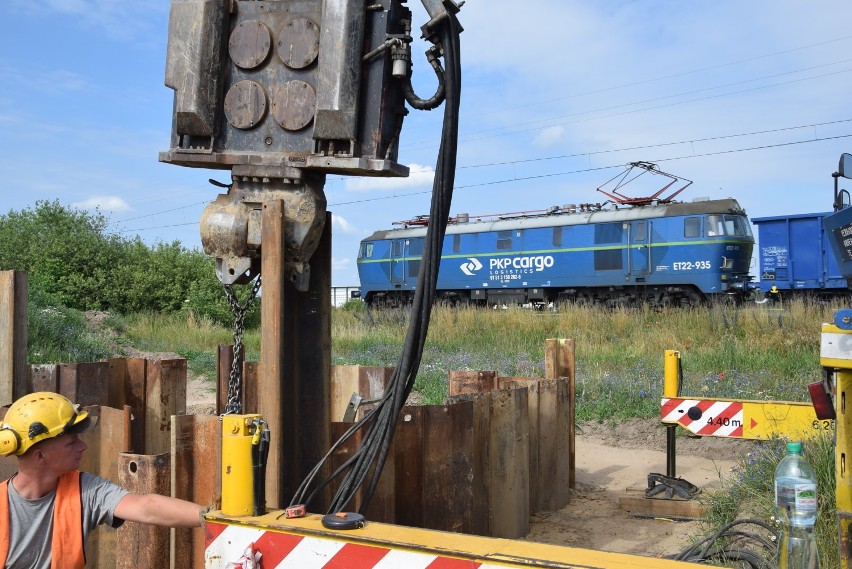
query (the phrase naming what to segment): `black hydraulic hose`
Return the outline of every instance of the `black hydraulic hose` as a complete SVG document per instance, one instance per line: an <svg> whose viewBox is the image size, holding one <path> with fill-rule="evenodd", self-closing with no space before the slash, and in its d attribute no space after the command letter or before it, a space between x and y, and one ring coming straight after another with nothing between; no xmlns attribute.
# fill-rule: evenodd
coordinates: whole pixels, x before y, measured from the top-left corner
<svg viewBox="0 0 852 569"><path fill-rule="evenodd" d="M264 429L259 436L259 442L251 447L253 473L254 507L254 516L260 516L266 513L265 483L266 477L266 470L269 448L270 438L269 429Z"/></svg>
<svg viewBox="0 0 852 569"><path fill-rule="evenodd" d="M433 188L429 230L423 257L427 262L426 270L421 266L407 341L414 349L410 355L412 359L410 370L405 378L404 389L395 393L392 409L388 410L388 427L382 437L380 454L360 508L362 515L366 512L378 483L387 455L400 412L413 387L419 367L426 338L435 293L442 246L449 217L455 176L458 135L458 120L461 86L460 51L459 35L460 27L454 15L449 15L443 28L442 42L446 59L446 103L441 142ZM400 363L405 361L408 350L404 350ZM415 320L415 312L419 309L419 322ZM422 293L422 298L418 300L417 295Z"/></svg>
<svg viewBox="0 0 852 569"><path fill-rule="evenodd" d="M418 110L431 110L436 108L442 104L446 96L446 90L445 73L436 55L430 49L428 60L432 67L438 80L438 84L434 95L428 99L422 99L417 96L411 83L411 77L410 72L406 79L404 89L404 95L407 102L414 108Z"/></svg>
<svg viewBox="0 0 852 569"><path fill-rule="evenodd" d="M748 564L752 569L774 569L774 561L777 550L778 535L773 527L762 521L754 519L738 519L726 525L676 554L666 557L670 559L693 562L698 562L716 559L720 560L725 559L741 561ZM735 538L753 540L769 554L768 558L740 547L736 548L730 545L719 547L714 547L718 540L724 538ZM770 535L775 537L775 542L769 540L758 534L732 529L743 524L749 524L761 527L768 531Z"/></svg>
<svg viewBox="0 0 852 569"><path fill-rule="evenodd" d="M451 14L442 22L441 37L446 63L446 71L441 72L443 97L446 104L443 122L441 145L436 166L427 236L411 309L409 325L402 352L384 395L373 407L338 440L302 482L291 501L291 505L310 503L333 479L344 475L328 509L328 513L340 512L349 504L366 479L370 479L360 507L361 514L366 511L374 493L387 457L400 412L412 390L420 364L436 289L441 250L449 217L455 176L461 83L459 32L461 28L455 16ZM314 480L327 460L357 431L363 428L365 432L360 446L347 461L309 492Z"/></svg>

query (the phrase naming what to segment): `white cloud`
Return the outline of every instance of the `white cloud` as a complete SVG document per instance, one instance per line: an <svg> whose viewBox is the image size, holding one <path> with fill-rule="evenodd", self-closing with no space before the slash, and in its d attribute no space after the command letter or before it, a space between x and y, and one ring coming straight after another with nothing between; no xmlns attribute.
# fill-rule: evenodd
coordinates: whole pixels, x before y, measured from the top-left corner
<svg viewBox="0 0 852 569"><path fill-rule="evenodd" d="M543 129L535 137L532 143L541 148L545 148L550 147L563 140L565 133L565 128L561 126L554 126Z"/></svg>
<svg viewBox="0 0 852 569"><path fill-rule="evenodd" d="M107 212L117 212L128 211L131 209L128 203L122 198L115 196L94 196L88 199L72 203L72 207L87 210L92 210L96 209Z"/></svg>
<svg viewBox="0 0 852 569"><path fill-rule="evenodd" d="M431 187L434 177L434 171L431 167L414 164L408 164L410 172L408 178L377 178L373 177L353 178L347 178L345 181L345 187L347 191L353 191L358 192L378 190L394 190L406 188L425 187Z"/></svg>
<svg viewBox="0 0 852 569"><path fill-rule="evenodd" d="M333 227L343 233L350 234L354 234L359 232L360 230L356 227L350 223L343 217L336 214L332 216L332 221Z"/></svg>

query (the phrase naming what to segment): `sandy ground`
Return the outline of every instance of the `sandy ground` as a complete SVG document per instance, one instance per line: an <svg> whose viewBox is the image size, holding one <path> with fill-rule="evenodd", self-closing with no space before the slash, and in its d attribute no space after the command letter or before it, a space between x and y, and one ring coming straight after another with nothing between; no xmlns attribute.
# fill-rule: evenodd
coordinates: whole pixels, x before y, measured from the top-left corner
<svg viewBox="0 0 852 569"><path fill-rule="evenodd" d="M560 511L538 513L532 517L528 540L588 549L660 557L679 552L689 544L691 539L705 535L700 522L641 517L635 516L619 507L620 498L646 489L648 473L666 473L666 438L664 425L655 420L632 420L615 425L589 423L578 426L576 437L576 488L572 491L569 505ZM753 442L709 437L699 438L678 437L676 445L676 475L699 487L705 493L718 488L721 480L753 446ZM210 414L214 413L215 395L212 382L201 378L189 380L187 387L187 412L191 414Z"/></svg>
<svg viewBox="0 0 852 569"><path fill-rule="evenodd" d="M659 557L675 554L690 544L692 539L703 536L705 531L699 521L674 521L670 519L637 517L619 507L619 498L635 495L646 488L648 473L666 473L665 429L659 422L634 420L612 428L606 425L583 425L576 437L576 489L572 490L570 504L560 511L539 513L532 518L529 540L581 548ZM745 456L754 443L727 439L701 438L689 439L677 438L676 474L702 489L703 494L719 488L721 476L729 473L741 456Z"/></svg>

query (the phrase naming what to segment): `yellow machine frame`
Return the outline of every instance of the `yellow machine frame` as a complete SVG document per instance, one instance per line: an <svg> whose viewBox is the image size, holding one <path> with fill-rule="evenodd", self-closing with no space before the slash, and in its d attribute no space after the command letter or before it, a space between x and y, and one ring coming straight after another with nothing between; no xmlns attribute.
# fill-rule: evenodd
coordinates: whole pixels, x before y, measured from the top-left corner
<svg viewBox="0 0 852 569"><path fill-rule="evenodd" d="M362 569L418 568L445 569L548 568L573 569L685 569L695 565L670 560L557 546L517 540L491 538L369 522L362 529L334 531L323 527L319 514L296 519L279 518L281 511L273 511L261 517L230 517L214 511L207 518L207 546L205 559L206 569L224 569L228 562L236 561L245 550L252 546L269 562L265 566L282 569L331 568Z"/></svg>
<svg viewBox="0 0 852 569"><path fill-rule="evenodd" d="M820 363L833 378L836 419L835 424L836 449L835 460L836 486L836 504L839 528L839 537L841 569L852 569L852 536L850 532L852 521L852 481L849 476L852 466L852 409L848 408L847 400L852 402L852 330L842 329L834 324L824 324L822 328L820 358Z"/></svg>

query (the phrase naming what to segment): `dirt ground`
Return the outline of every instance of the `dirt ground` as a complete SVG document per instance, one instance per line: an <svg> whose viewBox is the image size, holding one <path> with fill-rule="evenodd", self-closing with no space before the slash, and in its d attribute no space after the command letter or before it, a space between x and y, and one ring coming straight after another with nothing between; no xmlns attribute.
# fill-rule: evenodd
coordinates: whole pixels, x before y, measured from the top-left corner
<svg viewBox="0 0 852 569"><path fill-rule="evenodd" d="M660 557L679 552L690 543L690 536L699 537L704 535L699 522L639 517L619 508L619 498L627 496L628 489L645 491L648 473L666 473L666 430L657 420L631 420L612 427L606 424L588 423L579 426L576 435L576 488L570 492L571 498L568 506L559 511L539 513L532 518L528 540L587 549ZM709 437L699 438L678 437L676 445L676 474L707 492L719 487L721 475L726 474L753 446L753 442ZM197 378L189 381L187 387L187 412L193 414L214 413L215 394L209 381Z"/></svg>
<svg viewBox="0 0 852 569"><path fill-rule="evenodd" d="M706 532L698 521L674 521L670 519L639 517L619 508L619 497L634 496L647 487L647 474L652 473L666 473L666 443L665 428L657 420L631 420L612 427L605 424L582 424L576 435L576 488L572 491L569 505L559 511L542 513L533 517L528 540L581 548L659 557L675 554L690 544L690 539L704 536ZM719 489L721 477L727 474L754 446L754 442L710 437L696 438L678 437L676 444L676 474L707 492Z"/></svg>

